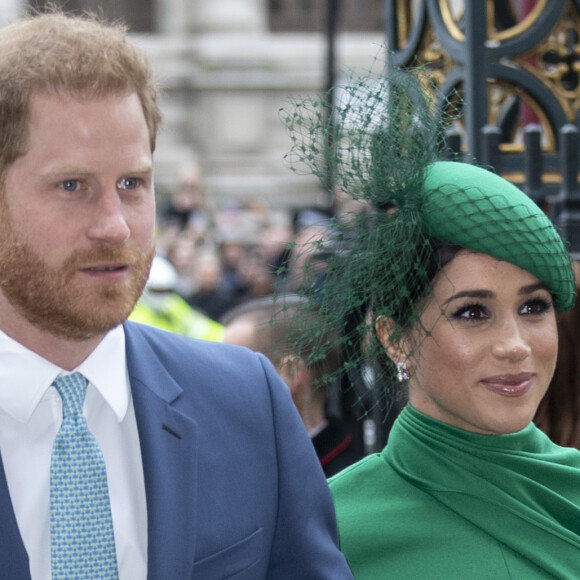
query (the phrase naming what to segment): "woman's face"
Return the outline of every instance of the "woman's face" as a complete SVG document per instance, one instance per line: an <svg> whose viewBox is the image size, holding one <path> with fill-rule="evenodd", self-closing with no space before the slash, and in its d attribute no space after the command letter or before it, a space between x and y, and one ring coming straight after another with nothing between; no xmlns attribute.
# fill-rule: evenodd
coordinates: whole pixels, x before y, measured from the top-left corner
<svg viewBox="0 0 580 580"><path fill-rule="evenodd" d="M488 434L501 434L514 432L523 428L531 421L552 377L557 357L557 329L551 295L544 284L531 274L507 262L499 261L487 255L463 250L438 273L433 282L433 292L421 317L423 330L415 330L416 349L408 362L409 370L409 402L419 411L441 421L466 430Z"/></svg>

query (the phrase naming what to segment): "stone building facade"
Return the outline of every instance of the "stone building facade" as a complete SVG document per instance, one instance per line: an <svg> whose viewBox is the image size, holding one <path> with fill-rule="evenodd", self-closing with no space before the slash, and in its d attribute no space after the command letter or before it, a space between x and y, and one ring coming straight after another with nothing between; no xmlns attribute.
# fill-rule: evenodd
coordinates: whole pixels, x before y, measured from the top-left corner
<svg viewBox="0 0 580 580"><path fill-rule="evenodd" d="M231 203L259 202L272 207L294 207L319 203L321 194L315 180L296 176L284 165L283 158L289 147L289 140L279 118L279 109L287 103L290 96L304 96L323 91L326 77L327 39L320 25L324 18L323 10L327 0L293 2L304 6L314 3L317 7L318 26L309 20L291 22L285 30L283 19L272 19L272 11L293 4L268 0L67 0L67 9L100 9L108 16L124 19L130 26L134 39L150 56L164 90L165 123L156 154L156 181L158 194L162 200L175 187L181 164L196 159L203 169L207 194L216 207ZM374 12L362 11L363 16L374 18L371 28L376 31L339 32L336 38L336 70L368 68L383 42L382 23L377 21L377 8L383 1L357 0L355 6L373 5ZM2 24L16 18L31 6L42 6L43 0L0 0Z"/></svg>

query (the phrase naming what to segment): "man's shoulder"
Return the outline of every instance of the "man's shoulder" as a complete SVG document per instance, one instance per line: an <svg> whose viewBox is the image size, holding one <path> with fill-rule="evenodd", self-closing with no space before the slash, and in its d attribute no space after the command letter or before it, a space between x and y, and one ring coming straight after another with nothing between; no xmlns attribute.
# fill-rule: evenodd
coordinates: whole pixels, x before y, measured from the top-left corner
<svg viewBox="0 0 580 580"><path fill-rule="evenodd" d="M139 348L149 347L148 348L178 355L184 351L209 356L214 356L218 354L225 354L233 356L251 356L249 349L214 341L208 341L194 338L133 321L126 321L124 327L127 345Z"/></svg>
<svg viewBox="0 0 580 580"><path fill-rule="evenodd" d="M255 421L257 408L270 409L273 396L276 401L287 391L271 364L265 357L244 347L195 339L135 323L125 323L127 366L133 392L149 389L166 400L172 400L181 410L186 409L197 417L215 423L215 403L219 401L221 417L230 417L230 421L245 415Z"/></svg>
<svg viewBox="0 0 580 580"><path fill-rule="evenodd" d="M159 364L178 373L195 371L198 376L206 372L219 372L224 375L231 373L239 375L241 367L246 372L258 371L263 374L265 361L263 356L243 347L217 342L191 338L176 333L158 329L154 327L134 322L126 322L124 325L128 365L133 368L138 367L149 367Z"/></svg>

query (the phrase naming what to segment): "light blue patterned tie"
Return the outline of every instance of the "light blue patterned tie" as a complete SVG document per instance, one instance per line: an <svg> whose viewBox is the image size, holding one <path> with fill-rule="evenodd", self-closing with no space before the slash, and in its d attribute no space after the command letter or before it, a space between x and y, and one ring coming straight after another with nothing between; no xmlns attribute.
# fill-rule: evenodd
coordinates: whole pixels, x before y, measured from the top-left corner
<svg viewBox="0 0 580 580"><path fill-rule="evenodd" d="M50 504L52 575L53 580L110 580L118 578L114 538L104 460L95 439L88 429L82 410L88 381L81 373L73 373L56 379L53 384L60 394L63 404L63 421L54 443L51 461L50 488Z"/></svg>

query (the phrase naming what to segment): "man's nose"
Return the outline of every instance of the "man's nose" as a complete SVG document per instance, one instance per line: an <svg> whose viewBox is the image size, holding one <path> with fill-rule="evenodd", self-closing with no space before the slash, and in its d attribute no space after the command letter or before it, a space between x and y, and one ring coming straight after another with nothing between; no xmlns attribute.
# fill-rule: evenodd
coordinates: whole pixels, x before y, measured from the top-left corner
<svg viewBox="0 0 580 580"><path fill-rule="evenodd" d="M116 185L102 190L95 203L94 212L95 212L88 230L88 236L92 239L114 245L122 245L130 238L130 230L124 212L124 207L122 201L119 196Z"/></svg>

